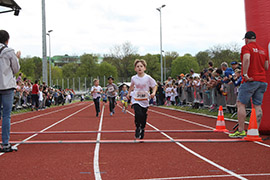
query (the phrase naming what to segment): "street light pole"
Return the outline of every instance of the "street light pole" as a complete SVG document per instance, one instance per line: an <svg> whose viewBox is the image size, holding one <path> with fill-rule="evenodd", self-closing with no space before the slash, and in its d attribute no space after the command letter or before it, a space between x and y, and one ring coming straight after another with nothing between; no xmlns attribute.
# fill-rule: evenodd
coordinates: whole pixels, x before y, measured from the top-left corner
<svg viewBox="0 0 270 180"><path fill-rule="evenodd" d="M163 69L162 54L162 20L161 16L162 18L161 13L161 9L165 7L167 5L162 5L161 7L157 8L156 8L160 13L160 56L161 70L161 84L163 84Z"/></svg>
<svg viewBox="0 0 270 180"><path fill-rule="evenodd" d="M164 50L163 49L164 57L164 80L166 81L167 77L166 74L167 76L166 72L167 74L166 61L166 54Z"/></svg>
<svg viewBox="0 0 270 180"><path fill-rule="evenodd" d="M51 65L51 40L50 33L54 30L49 30L47 34L49 37L49 75L50 85L49 83L50 87L52 87L52 80Z"/></svg>
<svg viewBox="0 0 270 180"><path fill-rule="evenodd" d="M45 4L45 0L42 0L42 59L43 57L42 64L42 69L43 83L44 81L47 85L48 84L47 69L47 56L46 39L46 21Z"/></svg>

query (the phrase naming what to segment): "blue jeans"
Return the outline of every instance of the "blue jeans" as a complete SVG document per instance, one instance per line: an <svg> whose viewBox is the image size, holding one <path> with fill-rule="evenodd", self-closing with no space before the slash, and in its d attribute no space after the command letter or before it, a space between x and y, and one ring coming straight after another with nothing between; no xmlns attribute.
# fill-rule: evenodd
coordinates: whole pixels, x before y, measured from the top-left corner
<svg viewBox="0 0 270 180"><path fill-rule="evenodd" d="M14 97L14 90L10 90L3 93L1 95L1 91L0 94L0 111L3 114L0 113L0 117L1 117L2 114L2 118L2 142L3 144L7 144L9 143L10 135L10 124L11 114Z"/></svg>

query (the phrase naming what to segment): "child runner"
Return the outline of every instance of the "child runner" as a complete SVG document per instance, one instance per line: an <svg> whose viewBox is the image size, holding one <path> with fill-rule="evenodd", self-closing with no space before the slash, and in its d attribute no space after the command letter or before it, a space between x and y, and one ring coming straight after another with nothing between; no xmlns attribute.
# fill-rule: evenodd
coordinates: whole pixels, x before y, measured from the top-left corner
<svg viewBox="0 0 270 180"><path fill-rule="evenodd" d="M120 97L121 103L122 101L123 107L122 112L126 113L126 111L128 107L128 102L127 95L128 93L126 84L125 86L124 84L122 90L119 95Z"/></svg>
<svg viewBox="0 0 270 180"><path fill-rule="evenodd" d="M142 59L138 59L134 61L135 70L137 73L137 75L132 76L131 81L131 85L129 89L128 96L127 96L129 99L131 91L133 91L132 94L131 101L133 109L134 107L135 117L135 123L136 127L135 134L135 138L138 138L143 139L144 137L144 129L146 124L147 116L147 112L149 104L149 99L154 97L156 93L157 88L157 84L155 80L150 76L143 72L146 70L146 65L147 67L146 61ZM152 94L149 93L150 88L152 88Z"/></svg>
<svg viewBox="0 0 270 180"><path fill-rule="evenodd" d="M102 97L103 105L104 107L107 102L107 94L105 92L105 88L104 91L101 96Z"/></svg>
<svg viewBox="0 0 270 180"><path fill-rule="evenodd" d="M96 117L98 117L100 110L100 100L101 94L103 91L102 92L102 88L103 87L99 86L99 81L98 79L94 79L94 85L91 89L91 94L93 97L93 98L95 105L96 113Z"/></svg>
<svg viewBox="0 0 270 180"><path fill-rule="evenodd" d="M110 76L108 79L108 82L106 91L105 91L107 94L109 101L110 116L112 116L114 114L115 102L115 98L117 94L115 93L118 91L118 87L113 83L114 79L114 78Z"/></svg>

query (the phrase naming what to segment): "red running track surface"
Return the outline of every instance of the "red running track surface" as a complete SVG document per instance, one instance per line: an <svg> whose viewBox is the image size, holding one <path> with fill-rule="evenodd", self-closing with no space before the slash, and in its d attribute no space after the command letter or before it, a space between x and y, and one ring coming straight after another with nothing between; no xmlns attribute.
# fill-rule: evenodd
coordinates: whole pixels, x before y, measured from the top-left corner
<svg viewBox="0 0 270 180"><path fill-rule="evenodd" d="M95 144L80 144L76 143L70 144L22 144L18 146L18 152L1 154L0 159L1 179L94 179L99 177L106 180L149 179L157 178L170 179L179 179L183 178L198 179L270 179L270 159L269 146L270 142L267 140L261 144L250 142L233 142L211 143L184 142L178 143L172 142L166 143L162 142L158 143L126 143L100 144L99 154L99 159L94 167ZM12 116L11 132L19 132L40 131L45 132L52 131L56 132L65 131L98 131L100 122L102 118L102 125L100 130L105 131L122 131L134 129L134 119L132 110L125 114L121 112L121 108L117 105L115 115L110 116L107 104L104 109L104 116L96 118L93 102L82 102L48 109L38 112L33 112ZM148 113L148 124L145 130L211 130L215 128L216 119L155 107L150 107ZM29 134L11 135L11 141L21 141L27 138L31 141L57 141L61 140L74 142L78 140L96 141L97 137L97 133L66 133L49 133L47 134ZM163 141L168 141L168 138L179 139L212 139L221 140L228 139L228 135L224 133L200 132L193 133L191 132L165 132L165 134L151 132L145 134L145 139L152 141L158 140ZM101 140L107 141L114 140L134 140L134 133L106 133L100 133ZM226 126L230 131L235 124L235 122L226 121ZM99 172L95 172L93 168L99 166Z"/></svg>

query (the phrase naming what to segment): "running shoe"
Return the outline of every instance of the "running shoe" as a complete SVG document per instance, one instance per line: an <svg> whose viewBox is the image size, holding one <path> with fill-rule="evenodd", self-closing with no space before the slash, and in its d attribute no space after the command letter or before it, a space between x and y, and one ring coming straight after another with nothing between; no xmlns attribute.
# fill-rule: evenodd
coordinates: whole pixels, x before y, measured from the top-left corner
<svg viewBox="0 0 270 180"><path fill-rule="evenodd" d="M135 131L135 138L138 139L140 138L141 130L140 126L139 128L138 126Z"/></svg>
<svg viewBox="0 0 270 180"><path fill-rule="evenodd" d="M141 129L140 134L140 139L143 139L144 138L144 134L145 130L143 129Z"/></svg>
<svg viewBox="0 0 270 180"><path fill-rule="evenodd" d="M110 115L111 117L113 114L113 112L111 112Z"/></svg>
<svg viewBox="0 0 270 180"><path fill-rule="evenodd" d="M8 144L6 145L2 145L2 149L1 147L0 152L12 152L13 150L12 146L10 145L12 144Z"/></svg>
<svg viewBox="0 0 270 180"><path fill-rule="evenodd" d="M100 116L99 115L98 111L96 114L96 117Z"/></svg>
<svg viewBox="0 0 270 180"><path fill-rule="evenodd" d="M241 132L239 132L238 129L235 133L229 134L229 137L232 138L242 138L246 136L246 131L244 130Z"/></svg>

